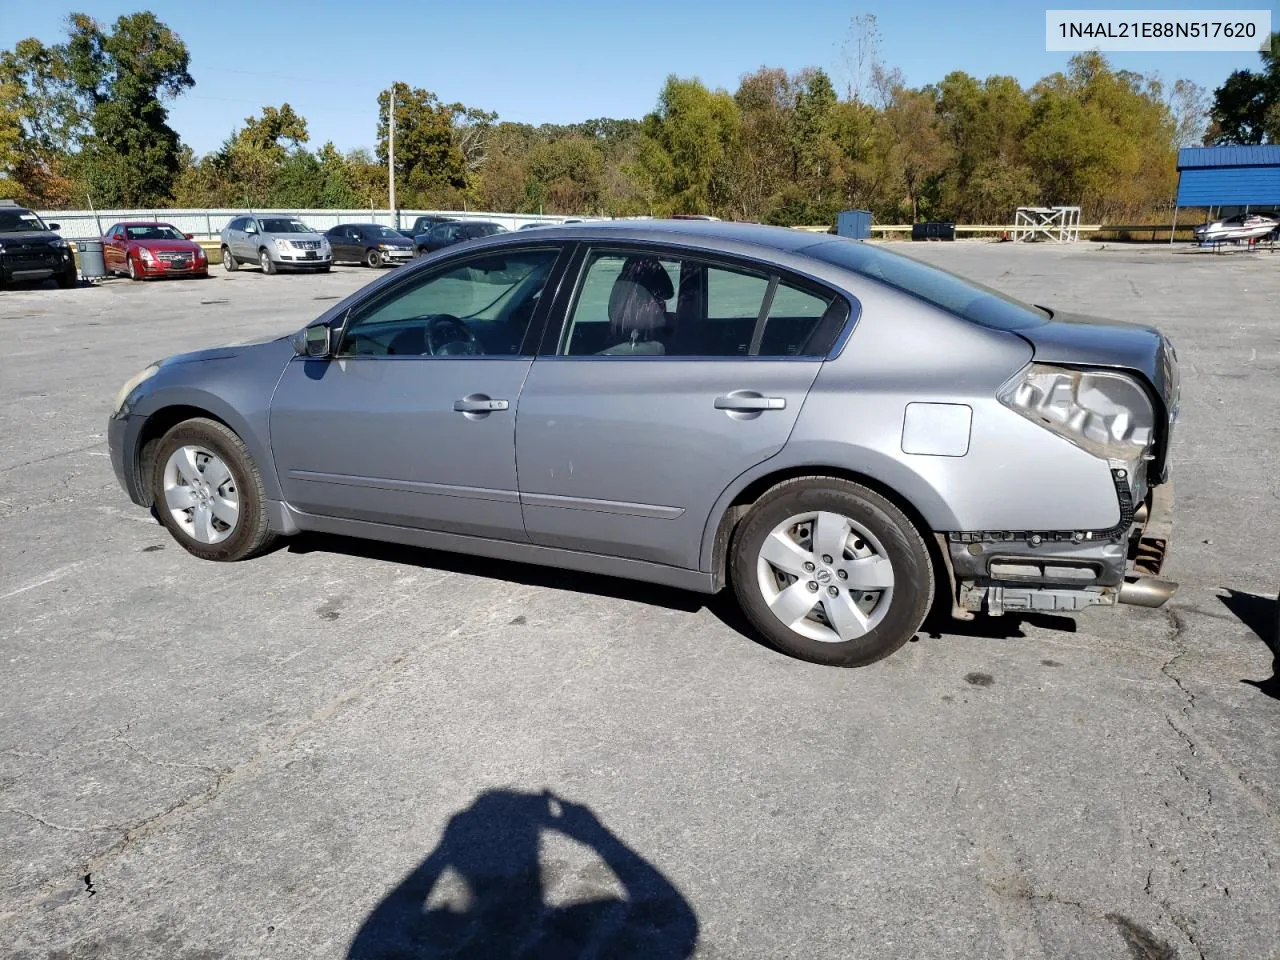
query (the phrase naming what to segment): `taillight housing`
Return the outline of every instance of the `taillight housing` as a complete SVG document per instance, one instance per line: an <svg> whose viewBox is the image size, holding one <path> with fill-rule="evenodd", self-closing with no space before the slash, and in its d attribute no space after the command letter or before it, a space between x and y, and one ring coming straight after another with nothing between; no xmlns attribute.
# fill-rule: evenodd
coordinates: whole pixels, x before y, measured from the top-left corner
<svg viewBox="0 0 1280 960"><path fill-rule="evenodd" d="M1140 381L1132 375L1116 371L1096 369L1076 369L1032 363L998 392L997 397L1007 407L1098 457L1109 460L1134 461L1147 456L1154 442L1155 416L1152 401Z"/></svg>

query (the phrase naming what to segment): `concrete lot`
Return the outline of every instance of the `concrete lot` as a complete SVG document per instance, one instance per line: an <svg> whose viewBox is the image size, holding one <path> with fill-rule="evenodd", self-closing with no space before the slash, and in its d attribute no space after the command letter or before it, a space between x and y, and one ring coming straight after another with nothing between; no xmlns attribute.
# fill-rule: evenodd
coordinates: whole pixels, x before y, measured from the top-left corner
<svg viewBox="0 0 1280 960"><path fill-rule="evenodd" d="M599 578L334 539L310 539L241 565L206 564L189 557L115 486L103 441L109 403L120 382L168 353L291 331L370 276L354 267L315 277L216 274L211 280L0 292L0 952L19 958L369 958L379 937L407 945L397 956L517 956L519 933L544 911L559 929L596 925L602 957L760 957L1259 958L1280 955L1280 690L1272 649L1280 531L1280 255L1206 255L1134 246L1055 248L963 243L913 246L911 252L1037 302L1160 325L1180 348L1185 400L1176 446L1177 534L1168 572L1183 588L1165 611L1097 611L1072 619L998 620L924 635L882 664L846 672L787 660L745 637L728 602Z"/></svg>

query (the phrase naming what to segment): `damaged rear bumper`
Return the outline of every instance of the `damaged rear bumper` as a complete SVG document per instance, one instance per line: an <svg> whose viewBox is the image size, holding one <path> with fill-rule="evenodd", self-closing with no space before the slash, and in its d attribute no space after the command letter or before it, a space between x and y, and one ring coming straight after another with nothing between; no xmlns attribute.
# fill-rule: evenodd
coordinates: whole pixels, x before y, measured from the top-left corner
<svg viewBox="0 0 1280 960"><path fill-rule="evenodd" d="M1150 488L1136 509L1121 490L1122 525L1111 531L1081 531L948 533L939 537L955 582L953 613L965 619L980 611L995 615L1011 612L1074 612L1093 606L1123 603L1158 608L1172 596L1178 585L1159 577L1172 539L1173 484L1168 481Z"/></svg>

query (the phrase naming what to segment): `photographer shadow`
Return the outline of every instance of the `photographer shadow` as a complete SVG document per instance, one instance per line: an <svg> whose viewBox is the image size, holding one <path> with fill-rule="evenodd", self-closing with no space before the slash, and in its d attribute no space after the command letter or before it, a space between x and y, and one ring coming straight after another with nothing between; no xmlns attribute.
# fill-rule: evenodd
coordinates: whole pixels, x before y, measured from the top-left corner
<svg viewBox="0 0 1280 960"><path fill-rule="evenodd" d="M425 960L429 958L512 960L589 957L682 960L691 956L698 939L698 921L691 906L667 878L607 829L589 808L565 801L551 794L492 789L478 796L471 806L451 818L437 847L367 917L351 943L347 960ZM556 834L585 848L593 862L573 873L557 863L542 863L543 835Z"/></svg>

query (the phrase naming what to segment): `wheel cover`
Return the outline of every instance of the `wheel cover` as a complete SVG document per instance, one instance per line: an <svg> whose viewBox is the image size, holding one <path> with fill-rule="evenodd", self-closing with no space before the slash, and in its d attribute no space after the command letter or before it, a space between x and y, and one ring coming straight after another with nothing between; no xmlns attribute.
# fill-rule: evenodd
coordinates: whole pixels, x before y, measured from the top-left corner
<svg viewBox="0 0 1280 960"><path fill-rule="evenodd" d="M171 517L186 534L198 542L210 545L220 543L232 535L237 527L239 512L238 488L229 468L221 458L206 448L196 445L184 445L173 452L165 463L162 479L164 500Z"/></svg>
<svg viewBox="0 0 1280 960"><path fill-rule="evenodd" d="M222 264L229 273L233 268L232 258L228 250L224 247L222 257Z"/></svg>
<svg viewBox="0 0 1280 960"><path fill-rule="evenodd" d="M260 265L264 271L268 270L270 265L270 256L265 250L260 255Z"/></svg>
<svg viewBox="0 0 1280 960"><path fill-rule="evenodd" d="M778 524L764 539L757 558L757 583L768 608L788 629L815 641L834 643L855 640L879 626L892 604L894 581L893 566L882 544L861 525L839 513L821 511L795 515Z"/></svg>

